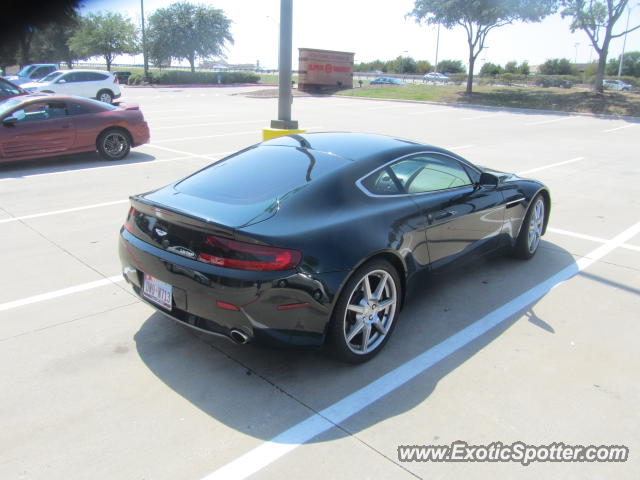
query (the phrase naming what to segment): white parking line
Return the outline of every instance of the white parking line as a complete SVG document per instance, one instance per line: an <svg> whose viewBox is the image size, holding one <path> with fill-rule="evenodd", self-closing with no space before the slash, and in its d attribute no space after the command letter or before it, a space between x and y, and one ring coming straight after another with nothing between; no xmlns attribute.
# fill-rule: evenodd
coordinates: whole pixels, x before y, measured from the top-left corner
<svg viewBox="0 0 640 480"><path fill-rule="evenodd" d="M84 168L80 168L72 170L22 175L4 178L0 178L0 182L15 181L33 178L57 175L61 175L97 171L103 172L104 169L117 168L123 168L139 166L148 166L168 162L183 160L190 158L205 158L210 160L214 160L216 156L223 156L232 152L219 152L206 155L191 154L187 152L183 152L152 144L145 144L142 148L151 146L168 151L178 152L184 154L181 156L168 158L166 159L155 159L151 161L145 161L120 164L112 164L94 167Z"/></svg>
<svg viewBox="0 0 640 480"><path fill-rule="evenodd" d="M502 112L500 113L494 113L488 114L472 117L467 117L460 119L463 120L472 120L485 119L497 117L506 115L506 113Z"/></svg>
<svg viewBox="0 0 640 480"><path fill-rule="evenodd" d="M578 233L552 227L548 227L547 230L549 232L572 237L591 241L599 243L605 243L609 240L602 238ZM630 250L636 251L640 251L640 247L635 245L627 244L622 244L619 248L624 248Z"/></svg>
<svg viewBox="0 0 640 480"><path fill-rule="evenodd" d="M213 160L212 155L220 157L233 153L232 151L225 152L221 152L214 154L210 155L204 154L195 154L184 151L158 145L154 143L152 144L148 144L145 146L156 148L161 150L179 154L187 155L188 157L203 158L209 160Z"/></svg>
<svg viewBox="0 0 640 480"><path fill-rule="evenodd" d="M621 245L640 232L640 223L636 223L613 239L544 281L538 284L450 337L369 384L285 431L206 476L202 480L231 479L243 479L257 472L298 447L361 411L376 401L395 390L449 356L499 325L541 298L552 289L571 278Z"/></svg>
<svg viewBox="0 0 640 480"><path fill-rule="evenodd" d="M29 219L37 218L47 216L60 214L73 212L90 209L108 206L125 203L129 202L128 198L123 200L119 200L108 202L101 203L66 209L58 210L36 214L27 215L18 217L14 217L0 220L0 224L7 223Z"/></svg>
<svg viewBox="0 0 640 480"><path fill-rule="evenodd" d="M549 120L540 121L531 123L526 123L523 125L528 126L542 125L545 124L552 123L569 120L578 118L580 117L572 116L567 116L565 117L557 118Z"/></svg>
<svg viewBox="0 0 640 480"><path fill-rule="evenodd" d="M442 108L431 110L427 110L416 112L410 112L406 114L408 115L421 115L434 113L438 112L449 111L453 111L453 110L452 106L447 108Z"/></svg>
<svg viewBox="0 0 640 480"><path fill-rule="evenodd" d="M619 130L633 127L639 125L637 124L627 124L629 125L625 125L618 127L614 128L605 130L602 130L603 133L606 133L615 131Z"/></svg>
<svg viewBox="0 0 640 480"><path fill-rule="evenodd" d="M254 135L258 137L261 136L261 132L257 130L251 130L253 131L234 132L218 134L200 136L190 137L185 137L159 140L154 142L154 145L158 143L165 143L190 140L195 140L213 138L243 135ZM305 127L304 129L308 131L322 129L323 127L314 126L312 127Z"/></svg>
<svg viewBox="0 0 640 480"><path fill-rule="evenodd" d="M517 175L524 175L544 170L555 167L572 163L583 160L585 157L576 157L576 158L569 160L555 163L523 171L517 173Z"/></svg>
<svg viewBox="0 0 640 480"><path fill-rule="evenodd" d="M124 280L123 276L120 275L111 277L54 291L0 304L0 311L4 311L35 303L44 301L84 291L112 284L115 284Z"/></svg>
<svg viewBox="0 0 640 480"><path fill-rule="evenodd" d="M169 126L159 127L153 127L154 131L158 130L167 129L186 128L197 127L201 127L229 125L235 125L253 123L267 123L262 119L257 120L236 121L226 122L207 123L195 124L178 124Z"/></svg>

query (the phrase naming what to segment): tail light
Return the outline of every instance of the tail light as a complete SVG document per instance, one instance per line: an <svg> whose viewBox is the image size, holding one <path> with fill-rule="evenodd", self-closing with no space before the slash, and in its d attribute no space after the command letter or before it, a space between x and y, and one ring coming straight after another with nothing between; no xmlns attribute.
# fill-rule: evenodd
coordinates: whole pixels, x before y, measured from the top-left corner
<svg viewBox="0 0 640 480"><path fill-rule="evenodd" d="M251 244L214 236L207 236L205 240L204 251L200 253L197 259L202 262L233 269L257 271L268 271L287 270L297 266L301 258L300 252L296 250Z"/></svg>
<svg viewBox="0 0 640 480"><path fill-rule="evenodd" d="M114 76L114 84L119 84L119 81L117 76L115 74Z"/></svg>
<svg viewBox="0 0 640 480"><path fill-rule="evenodd" d="M125 229L131 233L134 233L134 224L135 218L138 212L137 211L134 207L131 207L128 213L124 226Z"/></svg>

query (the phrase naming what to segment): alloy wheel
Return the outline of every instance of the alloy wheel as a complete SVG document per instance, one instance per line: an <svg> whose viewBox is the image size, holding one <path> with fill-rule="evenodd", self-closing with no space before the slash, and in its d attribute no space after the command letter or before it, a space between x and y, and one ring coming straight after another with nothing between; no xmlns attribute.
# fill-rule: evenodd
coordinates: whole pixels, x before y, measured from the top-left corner
<svg viewBox="0 0 640 480"><path fill-rule="evenodd" d="M361 355L367 354L377 349L384 340L388 333L394 320L397 303L397 288L393 277L384 270L374 270L364 275L352 292L346 307L343 324L343 333L346 344L353 353Z"/></svg>
<svg viewBox="0 0 640 480"><path fill-rule="evenodd" d="M543 229L544 219L544 203L543 199L539 197L534 204L528 227L528 248L531 253L535 252L538 248Z"/></svg>

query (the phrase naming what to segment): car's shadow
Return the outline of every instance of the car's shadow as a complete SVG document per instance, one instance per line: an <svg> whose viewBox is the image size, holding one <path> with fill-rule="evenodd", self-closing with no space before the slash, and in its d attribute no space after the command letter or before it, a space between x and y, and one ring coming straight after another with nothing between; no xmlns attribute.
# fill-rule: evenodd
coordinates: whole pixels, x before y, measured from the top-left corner
<svg viewBox="0 0 640 480"><path fill-rule="evenodd" d="M208 415L236 430L263 440L270 439L313 413L328 407L450 337L575 262L571 253L544 241L538 254L528 262L502 257L487 259L421 281L406 303L393 336L380 354L368 363L356 366L343 364L333 359L322 350L270 349L247 345L239 346L225 340L195 334L158 313L151 315L134 336L139 357L161 381ZM532 303L480 337L476 338L390 394L384 408L370 408L349 421L349 429L358 431L414 408L428 398L440 380L472 357L522 317L549 335L554 335L553 319L539 318ZM313 441L324 441L346 435L342 429L334 429Z"/></svg>
<svg viewBox="0 0 640 480"><path fill-rule="evenodd" d="M19 178L35 175L66 172L94 168L99 168L130 164L144 163L154 161L156 157L141 152L133 151L125 159L117 161L107 161L101 158L97 153L91 152L60 156L0 163L0 179Z"/></svg>

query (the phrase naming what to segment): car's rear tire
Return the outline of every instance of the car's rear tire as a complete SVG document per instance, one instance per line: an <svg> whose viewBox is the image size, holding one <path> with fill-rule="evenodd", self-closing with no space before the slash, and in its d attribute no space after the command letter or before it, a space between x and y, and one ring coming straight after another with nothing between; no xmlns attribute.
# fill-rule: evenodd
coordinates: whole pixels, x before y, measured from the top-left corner
<svg viewBox="0 0 640 480"><path fill-rule="evenodd" d="M130 135L125 130L112 128L102 132L98 137L96 144L98 151L103 158L110 161L115 161L123 159L129 154L131 146L131 140Z"/></svg>
<svg viewBox="0 0 640 480"><path fill-rule="evenodd" d="M114 96L114 95L111 91L107 90L102 90L97 93L96 98L96 99L105 103L112 104Z"/></svg>
<svg viewBox="0 0 640 480"><path fill-rule="evenodd" d="M523 221L517 240L512 253L514 257L526 260L532 258L538 249L544 226L545 221L546 203L543 195L538 194L531 203Z"/></svg>
<svg viewBox="0 0 640 480"><path fill-rule="evenodd" d="M402 285L397 271L388 261L381 259L374 259L357 269L343 289L334 308L328 332L328 343L334 356L343 361L355 364L366 362L376 355L384 346L393 332L400 309L402 294Z"/></svg>

